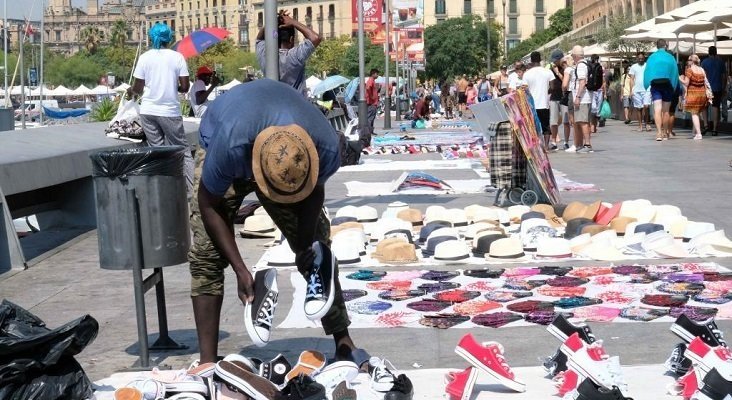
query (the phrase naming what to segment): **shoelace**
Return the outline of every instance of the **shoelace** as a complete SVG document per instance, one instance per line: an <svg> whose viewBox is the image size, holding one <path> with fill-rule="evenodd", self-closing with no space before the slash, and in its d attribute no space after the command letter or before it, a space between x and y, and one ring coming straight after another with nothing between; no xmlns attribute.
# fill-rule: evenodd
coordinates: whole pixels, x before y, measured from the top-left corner
<svg viewBox="0 0 732 400"><path fill-rule="evenodd" d="M583 330L589 339L590 339L594 342L598 341L597 340L595 336L590 329L589 326L585 326L584 328L583 326Z"/></svg>
<svg viewBox="0 0 732 400"><path fill-rule="evenodd" d="M322 297L322 283L319 274L319 269L311 273L310 277L310 281L308 284L308 291L306 297L308 299L318 298Z"/></svg>
<svg viewBox="0 0 732 400"><path fill-rule="evenodd" d="M723 337L723 333L716 325L713 321L710 325L711 330L713 334L717 339L719 342L721 346L728 347L726 342Z"/></svg>
<svg viewBox="0 0 732 400"><path fill-rule="evenodd" d="M371 366L375 366L372 372L372 382L379 382L387 378L391 377L392 380L396 380L396 376L392 372L391 370L397 371L392 363L388 360L384 359L379 359L378 364ZM387 367L387 362L391 369L390 371Z"/></svg>
<svg viewBox="0 0 732 400"><path fill-rule="evenodd" d="M263 305L258 314L256 322L261 325L265 325L269 328L271 328L273 323L273 317L274 311L277 306L277 297L278 299L277 293L269 292L267 296L264 301Z"/></svg>

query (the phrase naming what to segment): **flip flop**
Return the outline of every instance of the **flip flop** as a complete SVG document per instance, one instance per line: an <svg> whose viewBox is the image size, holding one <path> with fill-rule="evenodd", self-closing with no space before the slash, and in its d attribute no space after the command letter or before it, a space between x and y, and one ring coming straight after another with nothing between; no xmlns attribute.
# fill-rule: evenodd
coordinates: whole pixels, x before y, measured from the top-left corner
<svg viewBox="0 0 732 400"><path fill-rule="evenodd" d="M301 353L296 364L290 372L286 375L285 382L287 382L301 374L309 376L321 371L326 366L326 357L320 352L312 350L306 350Z"/></svg>

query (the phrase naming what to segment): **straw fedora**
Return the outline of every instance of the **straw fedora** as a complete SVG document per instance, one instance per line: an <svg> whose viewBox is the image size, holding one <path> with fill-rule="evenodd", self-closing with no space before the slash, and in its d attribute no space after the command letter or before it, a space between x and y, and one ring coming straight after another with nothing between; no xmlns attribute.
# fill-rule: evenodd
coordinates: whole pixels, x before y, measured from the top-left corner
<svg viewBox="0 0 732 400"><path fill-rule="evenodd" d="M585 248L592 243L592 239L590 233L581 234L570 239L570 248L573 253L581 253L583 250Z"/></svg>
<svg viewBox="0 0 732 400"><path fill-rule="evenodd" d="M663 225L652 223L639 223L641 224L637 224L634 228L633 233L637 233L644 232L649 235L656 232L661 231L665 231Z"/></svg>
<svg viewBox="0 0 732 400"><path fill-rule="evenodd" d="M583 226L590 224L595 224L591 219L583 218L575 218L567 220L567 224L565 230L564 237L567 239L571 239L581 234L582 234L582 230Z"/></svg>
<svg viewBox="0 0 732 400"><path fill-rule="evenodd" d="M412 224L414 227L423 225L424 218L420 210L412 208L406 208L408 209L403 209L399 211L396 215L397 218L404 220Z"/></svg>
<svg viewBox="0 0 732 400"><path fill-rule="evenodd" d="M370 223L375 222L379 220L377 211L374 207L368 206L359 206L356 211L356 217L359 223Z"/></svg>
<svg viewBox="0 0 732 400"><path fill-rule="evenodd" d="M660 220L670 216L682 216L680 208L676 206L670 205L654 205L655 213L654 217L652 222L657 223L661 223Z"/></svg>
<svg viewBox="0 0 732 400"><path fill-rule="evenodd" d="M521 217L521 221L522 223L527 220L532 219L538 219L545 220L545 216L543 213L535 211L530 211L526 213L524 213Z"/></svg>
<svg viewBox="0 0 732 400"><path fill-rule="evenodd" d="M496 229L496 226L487 222L477 222L468 226L464 233L464 238L469 241L476 237L479 232L483 231Z"/></svg>
<svg viewBox="0 0 732 400"><path fill-rule="evenodd" d="M425 223L437 220L446 220L445 216L444 216L446 209L445 207L437 205L433 205L426 208L424 215L424 219Z"/></svg>
<svg viewBox="0 0 732 400"><path fill-rule="evenodd" d="M344 265L354 264L361 262L361 256L366 254L364 250L362 254L363 245L355 241L348 239L344 234L336 238L333 239L331 245L331 249L339 264Z"/></svg>
<svg viewBox="0 0 732 400"><path fill-rule="evenodd" d="M681 258L690 256L688 253L679 242L678 244L670 233L663 231L656 231L651 233L647 233L642 245L643 249L647 251L652 251L664 258Z"/></svg>
<svg viewBox="0 0 732 400"><path fill-rule="evenodd" d="M500 214L497 209L486 207L480 208L482 209L477 209L472 216L473 217L468 216L469 222L477 222L482 221L487 222L491 222L495 224L500 224ZM505 211L504 209L500 211Z"/></svg>
<svg viewBox="0 0 732 400"><path fill-rule="evenodd" d="M696 237L705 233L714 232L715 230L715 226L713 223L703 222L689 221L686 226L684 232L683 237L683 241L687 242Z"/></svg>
<svg viewBox="0 0 732 400"><path fill-rule="evenodd" d="M519 223L521 220L521 216L526 213L530 211L530 207L523 205L514 205L507 208L508 215L508 219L512 222Z"/></svg>
<svg viewBox="0 0 732 400"><path fill-rule="evenodd" d="M691 243L692 247L710 252L732 253L732 241L726 237L724 230L715 230L717 231L708 232L698 235L695 238L691 239Z"/></svg>
<svg viewBox="0 0 732 400"><path fill-rule="evenodd" d="M562 218L566 221L577 218L586 218L594 221L595 216L596 216L601 204L601 201L597 201L590 204L586 204L579 202L575 201L569 203L563 213Z"/></svg>
<svg viewBox="0 0 732 400"><path fill-rule="evenodd" d="M400 201L396 201L388 204L386 210L382 214L381 218L393 218L398 217L398 213L403 210L409 209L409 205L405 203Z"/></svg>
<svg viewBox="0 0 732 400"><path fill-rule="evenodd" d="M267 265L273 267L291 267L295 266L295 254L291 249L287 241L283 241L281 244L271 248L267 253Z"/></svg>
<svg viewBox="0 0 732 400"><path fill-rule="evenodd" d="M382 240L387 232L394 230L405 230L412 231L412 224L404 220L397 218L382 218L376 223L371 226L371 242Z"/></svg>
<svg viewBox="0 0 732 400"><path fill-rule="evenodd" d="M469 222L475 221L474 220L474 215L484 209L488 209L488 207L482 206L478 204L472 204L463 208L465 215Z"/></svg>
<svg viewBox="0 0 732 400"><path fill-rule="evenodd" d="M274 234L276 230L276 226L270 216L265 214L266 215L251 215L245 219L243 227L239 232L242 237L267 238L275 238Z"/></svg>
<svg viewBox="0 0 732 400"><path fill-rule="evenodd" d="M603 231L590 236L593 243L594 242L603 242L611 244L617 247L618 242L618 236L615 230L605 228L607 229Z"/></svg>
<svg viewBox="0 0 732 400"><path fill-rule="evenodd" d="M464 260L470 257L469 249L464 242L457 240L449 240L439 243L435 248L434 259L440 261L445 261L452 262Z"/></svg>
<svg viewBox="0 0 732 400"><path fill-rule="evenodd" d="M459 208L452 208L446 210L444 215L446 220L451 223L453 227L464 227L468 225L468 220L464 210Z"/></svg>
<svg viewBox="0 0 732 400"><path fill-rule="evenodd" d="M657 214L655 219L656 223L662 225L665 231L669 232L676 238L682 238L684 233L685 228L688 223L688 218L681 215L665 215L659 218Z"/></svg>
<svg viewBox="0 0 732 400"><path fill-rule="evenodd" d="M612 220L618 216L622 205L622 203L609 204L607 203L602 203L596 215L595 220L598 224L605 225L610 224Z"/></svg>
<svg viewBox="0 0 732 400"><path fill-rule="evenodd" d="M551 205L545 204L537 204L532 206L531 210L535 212L539 212L543 214L545 219L554 227L564 226L564 224L561 218L555 214L555 209Z"/></svg>
<svg viewBox="0 0 732 400"><path fill-rule="evenodd" d="M319 156L314 142L305 130L300 126L293 124L284 126L272 126L265 129L258 134L252 148L252 171L256 184L264 196L276 202L283 203L295 203L303 200L310 195L317 184L319 173Z"/></svg>
<svg viewBox="0 0 732 400"><path fill-rule="evenodd" d="M346 205L348 206L341 207L336 213L335 217L349 217L353 218L358 219L358 207L350 205Z"/></svg>
<svg viewBox="0 0 732 400"><path fill-rule="evenodd" d="M500 224L506 226L510 225L511 221L510 215L508 211L504 209L497 208L493 208L498 217L498 220Z"/></svg>
<svg viewBox="0 0 732 400"><path fill-rule="evenodd" d="M497 240L504 238L506 238L506 235L496 232L483 235L474 239L472 243L473 254L477 257L484 257L488 252L489 254L491 244Z"/></svg>
<svg viewBox="0 0 732 400"><path fill-rule="evenodd" d="M424 225L420 230L419 235L419 242L424 243L432 232L436 230L441 228L450 227L449 223L445 221L432 221L434 222L429 222Z"/></svg>
<svg viewBox="0 0 732 400"><path fill-rule="evenodd" d="M639 199L635 200L627 200L622 203L619 215L635 218L640 223L644 223L651 222L655 216L656 210L650 201L643 199Z"/></svg>
<svg viewBox="0 0 732 400"><path fill-rule="evenodd" d="M384 240L377 245L376 249L371 256L380 262L388 264L393 264L412 263L418 260L414 246L399 238L390 238Z"/></svg>
<svg viewBox="0 0 732 400"><path fill-rule="evenodd" d="M360 252L365 256L365 250L366 246L369 242L369 238L362 229L354 228L347 229L341 230L334 235L330 236L332 241L339 240L348 240L353 242L359 244L361 248Z"/></svg>
<svg viewBox="0 0 732 400"><path fill-rule="evenodd" d="M364 227L363 225L357 222L345 222L347 223L343 223L336 226L331 226L330 235L332 238L336 235L341 231L351 229L358 229L364 232L365 235Z"/></svg>
<svg viewBox="0 0 732 400"><path fill-rule="evenodd" d="M331 220L330 223L331 226L335 226L348 222L357 222L357 218L349 216L339 216L341 217L336 217Z"/></svg>
<svg viewBox="0 0 732 400"><path fill-rule="evenodd" d="M581 250L580 254L588 258L599 261L618 261L627 258L621 251L614 246L606 242L595 242L589 244Z"/></svg>
<svg viewBox="0 0 732 400"><path fill-rule="evenodd" d="M582 226L580 232L583 233L588 233L592 235L595 235L610 229L608 226L602 225L595 223L590 223Z"/></svg>
<svg viewBox="0 0 732 400"><path fill-rule="evenodd" d="M409 243L415 245L413 238L411 230L403 229L394 229L389 231L384 234L384 239L391 238L401 238L405 240Z"/></svg>
<svg viewBox="0 0 732 400"><path fill-rule="evenodd" d="M489 253L484 257L487 259L517 259L525 257L525 255L521 241L517 238L513 237L501 238L491 243Z"/></svg>
<svg viewBox="0 0 732 400"><path fill-rule="evenodd" d="M543 237L538 240L536 256L540 258L570 258L573 254L569 240L561 238L555 238Z"/></svg>
<svg viewBox="0 0 732 400"><path fill-rule="evenodd" d="M619 216L612 219L609 224L610 228L616 231L620 235L624 235L626 232L626 227L632 222L637 222L635 218L623 216Z"/></svg>

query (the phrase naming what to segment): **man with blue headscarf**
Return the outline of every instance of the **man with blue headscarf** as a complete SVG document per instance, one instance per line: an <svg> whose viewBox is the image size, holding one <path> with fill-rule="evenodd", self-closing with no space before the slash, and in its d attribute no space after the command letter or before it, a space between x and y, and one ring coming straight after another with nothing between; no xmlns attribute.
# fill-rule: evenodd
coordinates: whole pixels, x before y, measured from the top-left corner
<svg viewBox="0 0 732 400"><path fill-rule="evenodd" d="M188 93L190 85L188 67L183 55L166 47L173 41L173 33L167 25L157 22L148 32L152 48L140 56L133 74L135 81L132 87L128 91L128 96L141 95L140 120L149 146L178 145L188 148L188 144L184 129L178 93ZM185 151L185 169L189 199L192 193L193 181L193 159L190 151Z"/></svg>

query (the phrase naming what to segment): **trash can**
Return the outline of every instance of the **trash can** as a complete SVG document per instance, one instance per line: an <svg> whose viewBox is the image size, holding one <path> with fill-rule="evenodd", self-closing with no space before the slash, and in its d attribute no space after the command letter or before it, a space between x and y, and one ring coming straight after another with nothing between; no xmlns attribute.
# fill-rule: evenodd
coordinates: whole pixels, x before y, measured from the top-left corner
<svg viewBox="0 0 732 400"><path fill-rule="evenodd" d="M15 125L14 114L14 110L11 108L0 108L0 131L9 131L14 130Z"/></svg>
<svg viewBox="0 0 732 400"><path fill-rule="evenodd" d="M103 269L131 269L141 263L141 268L155 268L180 264L187 261L187 254L190 244L189 216L184 169L184 152L188 150L181 146L164 146L160 147L142 147L98 152L91 155L96 203L100 265ZM142 260L137 251L139 244L142 248Z"/></svg>

